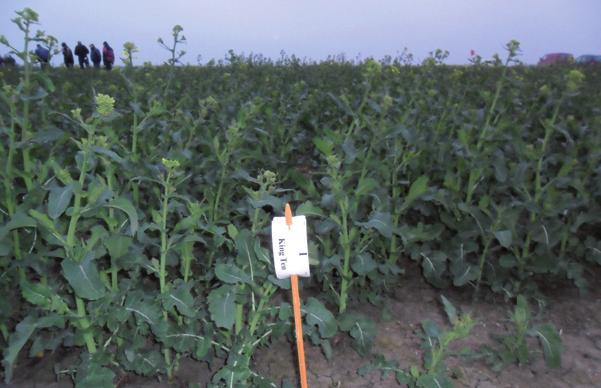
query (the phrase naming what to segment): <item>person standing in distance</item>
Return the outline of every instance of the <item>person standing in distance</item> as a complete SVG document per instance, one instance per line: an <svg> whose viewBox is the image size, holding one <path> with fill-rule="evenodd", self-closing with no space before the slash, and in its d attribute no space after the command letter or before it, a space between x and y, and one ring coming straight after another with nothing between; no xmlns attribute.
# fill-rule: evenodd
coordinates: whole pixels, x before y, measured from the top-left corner
<svg viewBox="0 0 601 388"><path fill-rule="evenodd" d="M104 43L103 41L103 53L102 51L104 65L107 70L111 70L112 67L114 62L114 52L110 45L105 41Z"/></svg>
<svg viewBox="0 0 601 388"><path fill-rule="evenodd" d="M84 66L89 67L88 55L89 51L87 47L80 42L82 41L78 41L78 43L76 47L75 48L75 53L78 57L78 61L81 69L84 69Z"/></svg>
<svg viewBox="0 0 601 388"><path fill-rule="evenodd" d="M71 50L65 42L61 43L62 48L62 52L64 59L64 63L67 68L72 68L74 64L74 58L72 50Z"/></svg>
<svg viewBox="0 0 601 388"><path fill-rule="evenodd" d="M49 63L50 53L48 49L43 47L39 44L37 44L36 48L35 53L42 69L46 68L47 67Z"/></svg>
<svg viewBox="0 0 601 388"><path fill-rule="evenodd" d="M90 55L94 68L100 68L101 56L100 50L93 44L90 44Z"/></svg>

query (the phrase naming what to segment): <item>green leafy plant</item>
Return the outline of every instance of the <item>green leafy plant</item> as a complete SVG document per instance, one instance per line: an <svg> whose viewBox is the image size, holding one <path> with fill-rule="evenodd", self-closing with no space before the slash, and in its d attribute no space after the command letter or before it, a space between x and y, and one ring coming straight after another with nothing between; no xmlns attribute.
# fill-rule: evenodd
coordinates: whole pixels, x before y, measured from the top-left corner
<svg viewBox="0 0 601 388"><path fill-rule="evenodd" d="M531 362L532 345L527 341L528 337L537 337L542 348L546 365L550 368L557 368L561 367L561 354L562 350L560 334L551 323L546 323L538 325L533 325L530 309L526 299L523 295L518 295L513 313L510 316L513 327L509 334L496 338L498 345L496 348L488 346L483 347L481 353L492 367L496 370L500 370L506 366L512 364L527 364Z"/></svg>
<svg viewBox="0 0 601 388"><path fill-rule="evenodd" d="M186 36L182 35L183 27L179 25L175 25L172 29L172 41L171 45L167 45L162 38L158 37L157 41L161 46L169 52L171 56L166 63L174 67L186 53L184 50L177 50L178 46L186 43Z"/></svg>
<svg viewBox="0 0 601 388"><path fill-rule="evenodd" d="M133 66L133 62L134 56L135 53L139 52L139 50L135 44L135 43L128 41L123 44L123 53L121 59L124 64L128 66Z"/></svg>
<svg viewBox="0 0 601 388"><path fill-rule="evenodd" d="M317 64L284 54L278 60L230 52L225 60L178 68L182 28L175 28L168 66L127 66L124 71L95 74L36 70L30 53L32 42L50 43L49 34L34 32L39 16L26 8L13 19L24 35L22 48L13 47L4 37L0 40L24 65L0 70L0 293L0 337L6 381L23 357L37 357L63 347L81 352L80 360L56 370L81 386L114 383L114 376L131 373L173 382L184 357L220 366L213 377L215 386L273 384L255 372L252 360L257 350L281 335L293 340L287 282L274 279L269 247L269 222L289 202L308 219L312 278L301 281L305 298L302 310L306 338L331 358L333 338L338 332L349 333L354 348L364 356L374 351L375 323L354 307L363 301L381 306L411 259L420 267L425 280L436 287L472 287L476 296L492 290L508 299L542 293L540 285L557 284L567 279L585 292L587 272L601 263L600 209L601 155L599 73L593 68L521 66L517 42L509 42L505 58L479 59L471 66L445 66L446 52L437 51L421 66L410 65L410 56L356 61L338 55ZM398 375L412 383L445 376L444 360L455 337L424 323L426 345L424 366ZM531 334L552 345L552 329L521 321L507 351L518 355ZM392 362L375 359L385 368L399 372Z"/></svg>
<svg viewBox="0 0 601 388"><path fill-rule="evenodd" d="M397 362L387 360L380 355L376 355L374 361L360 368L357 372L363 376L375 370L380 370L383 379L387 377L390 373L394 373L397 382L412 387L432 388L437 387L453 387L453 383L449 377L445 360L452 352L450 348L451 344L468 337L475 323L469 314L459 315L456 309L449 300L441 295L441 300L446 314L452 326L450 330L444 331L433 321L422 321L423 339L422 348L424 352L423 361L423 369L413 365L408 372L400 368Z"/></svg>

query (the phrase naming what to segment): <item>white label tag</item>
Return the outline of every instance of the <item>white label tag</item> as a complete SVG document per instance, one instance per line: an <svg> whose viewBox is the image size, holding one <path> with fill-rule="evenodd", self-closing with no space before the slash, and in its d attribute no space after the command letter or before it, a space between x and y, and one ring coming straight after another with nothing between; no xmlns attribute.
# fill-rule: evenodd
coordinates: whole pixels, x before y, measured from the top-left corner
<svg viewBox="0 0 601 388"><path fill-rule="evenodd" d="M292 275L296 275L304 277L310 277L306 222L306 216L296 216L292 218L292 225L290 227L286 223L285 217L274 217L272 221L272 239L275 271L278 279L283 279L288 278Z"/></svg>

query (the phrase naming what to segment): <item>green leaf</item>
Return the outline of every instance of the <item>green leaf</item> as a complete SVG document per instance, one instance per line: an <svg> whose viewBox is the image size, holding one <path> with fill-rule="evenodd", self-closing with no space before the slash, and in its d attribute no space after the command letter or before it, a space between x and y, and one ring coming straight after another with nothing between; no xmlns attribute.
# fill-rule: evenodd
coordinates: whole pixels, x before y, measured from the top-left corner
<svg viewBox="0 0 601 388"><path fill-rule="evenodd" d="M522 327L527 327L530 319L530 311L528 303L526 299L523 295L518 295L516 300L516 304L512 318L515 324Z"/></svg>
<svg viewBox="0 0 601 388"><path fill-rule="evenodd" d="M30 209L29 214L37 221L37 225L41 227L51 234L52 238L47 241L53 245L55 244L59 244L68 249L66 240L64 236L60 234L53 220L52 220L45 214L38 211L34 209Z"/></svg>
<svg viewBox="0 0 601 388"><path fill-rule="evenodd" d="M442 251L438 251L426 254L421 252L422 260L421 264L423 271L423 273L427 280L431 282L435 285L439 285L442 280L441 278L446 269L446 261L447 257Z"/></svg>
<svg viewBox="0 0 601 388"><path fill-rule="evenodd" d="M161 317L160 305L150 300L140 292L129 293L124 306L126 311L132 313L139 325L145 323L153 327L159 324Z"/></svg>
<svg viewBox="0 0 601 388"><path fill-rule="evenodd" d="M127 236L118 234L113 234L104 240L104 245L108 251L111 258L116 259L120 258L127 254L133 240L132 237Z"/></svg>
<svg viewBox="0 0 601 388"><path fill-rule="evenodd" d="M501 256L499 259L499 265L503 268L509 269L512 268L517 267L518 263L518 261L513 254L508 254Z"/></svg>
<svg viewBox="0 0 601 388"><path fill-rule="evenodd" d="M319 344L321 348L324 355L328 361L332 359L333 353L333 351L330 340L324 339L319 341Z"/></svg>
<svg viewBox="0 0 601 388"><path fill-rule="evenodd" d="M100 155L103 155L107 157L113 161L119 164L123 164L125 163L124 159L120 157L117 153L109 149L103 147L97 146L92 146L92 151Z"/></svg>
<svg viewBox="0 0 601 388"><path fill-rule="evenodd" d="M197 316L194 307L194 299L190 292L191 284L186 284L182 282L167 293L165 297L165 304L168 309L174 307L178 310L180 314L191 318Z"/></svg>
<svg viewBox="0 0 601 388"><path fill-rule="evenodd" d="M270 266L271 266L273 262L271 258L271 254L269 250L261 246L261 243L259 239L255 239L254 242L254 252L257 260L260 262L262 261L265 265Z"/></svg>
<svg viewBox="0 0 601 388"><path fill-rule="evenodd" d="M472 265L466 261L461 259L455 259L451 261L451 272L453 276L453 286L460 287L468 283L477 279L478 275L478 266Z"/></svg>
<svg viewBox="0 0 601 388"><path fill-rule="evenodd" d="M5 382L8 384L12 378L13 369L12 369L19 353L37 328L46 328L53 327L64 328L65 321L64 317L56 314L51 314L40 318L37 318L31 315L26 316L21 322L17 324L13 333L11 333L8 339L8 345L3 351L3 355L4 357L2 363L4 368L5 378Z"/></svg>
<svg viewBox="0 0 601 388"><path fill-rule="evenodd" d="M436 323L430 320L426 320L421 322L421 325L423 330L427 337L439 339L441 335L442 334L440 329Z"/></svg>
<svg viewBox="0 0 601 388"><path fill-rule="evenodd" d="M45 353L46 350L53 352L57 350L58 348L69 335L67 332L64 331L56 335L49 336L45 335L36 335L33 339L31 346L29 349L28 356L30 358L35 358L41 354Z"/></svg>
<svg viewBox="0 0 601 388"><path fill-rule="evenodd" d="M240 230L235 240L237 252L237 261L238 265L243 266L248 272L251 282L253 279L254 273L258 264L256 252L261 250L254 247L259 243L253 236L251 232L247 229L242 230ZM270 259L268 262L271 263Z"/></svg>
<svg viewBox="0 0 601 388"><path fill-rule="evenodd" d="M251 372L248 367L238 366L234 367L234 366L227 365L222 368L213 376L212 380L215 384L221 381L227 382L225 386L230 387L239 387L248 386L247 381L250 376Z"/></svg>
<svg viewBox="0 0 601 388"><path fill-rule="evenodd" d="M64 300L58 295L46 284L39 282L30 282L25 279L22 279L19 284L24 299L30 303L41 307L46 310L55 311L59 313L65 313L70 310Z"/></svg>
<svg viewBox="0 0 601 388"><path fill-rule="evenodd" d="M138 221L138 217L137 212L135 208L130 201L122 197L120 197L113 200L105 205L106 207L115 208L125 212L129 219L130 227L130 235L134 236L139 226Z"/></svg>
<svg viewBox="0 0 601 388"><path fill-rule="evenodd" d="M65 211L69 205L73 196L74 188L73 190L73 185L67 185L63 187L57 187L50 190L48 201L48 215L54 220L60 217Z"/></svg>
<svg viewBox="0 0 601 388"><path fill-rule="evenodd" d="M76 295L82 298L92 300L97 300L104 296L105 292L105 289L100 278L94 259L94 252L87 252L84 258L81 262L77 262L67 259L63 260L62 265L63 272L65 277L73 289Z"/></svg>
<svg viewBox="0 0 601 388"><path fill-rule="evenodd" d="M405 200L402 206L401 211L405 211L414 202L421 196L427 192L428 188L428 183L429 179L427 175L422 175L414 181L410 187L409 192L405 198Z"/></svg>
<svg viewBox="0 0 601 388"><path fill-rule="evenodd" d="M552 324L546 323L533 329L533 334L538 337L543 348L544 356L546 364L549 368L561 368L561 356L562 348L561 339L558 332Z"/></svg>
<svg viewBox="0 0 601 388"><path fill-rule="evenodd" d="M229 236L231 239L235 239L239 232L235 225L233 224L229 224L227 227L227 232Z"/></svg>
<svg viewBox="0 0 601 388"><path fill-rule="evenodd" d="M376 327L375 322L363 314L348 312L339 317L338 322L340 329L349 333L355 340L355 347L360 354L367 354L372 346L376 336Z"/></svg>
<svg viewBox="0 0 601 388"><path fill-rule="evenodd" d="M36 329L36 318L28 314L16 327L15 330L9 337L8 342L8 347L5 348L3 354L4 356L3 363L5 375L5 383L10 383L12 376L12 369L15 361L19 353L28 340Z"/></svg>
<svg viewBox="0 0 601 388"><path fill-rule="evenodd" d="M137 349L130 347L123 350L124 357L119 360L121 366L128 370L140 375L147 376L157 375L164 370L164 362L163 355L158 350L144 349L145 348Z"/></svg>
<svg viewBox="0 0 601 388"><path fill-rule="evenodd" d="M230 263L231 264L218 263L215 268L215 274L219 280L229 284L251 283L250 276L241 269L235 265Z"/></svg>
<svg viewBox="0 0 601 388"><path fill-rule="evenodd" d="M402 239L404 244L408 244L421 241L430 241L439 238L442 233L445 229L442 224L425 225L422 223L418 223L417 227L413 227L406 225L401 226L399 233Z"/></svg>
<svg viewBox="0 0 601 388"><path fill-rule="evenodd" d="M283 289L288 290L290 289L291 285L290 280L289 278L283 279L279 279L274 276L270 274L269 276L268 274L268 280L275 285Z"/></svg>
<svg viewBox="0 0 601 388"><path fill-rule="evenodd" d="M166 345L171 347L179 353L186 353L195 351L198 347L199 344L204 347L202 343L207 342L207 338L203 335L200 335L200 330L198 326L198 321L190 320L188 324L184 323L180 325L170 324L165 336L161 339ZM210 339L208 341L210 344Z"/></svg>
<svg viewBox="0 0 601 388"><path fill-rule="evenodd" d="M89 231L89 236L85 242L85 247L87 250L91 250L95 248L98 241L102 241L104 239L108 237L108 233L102 225L98 224L92 227Z"/></svg>
<svg viewBox="0 0 601 388"><path fill-rule="evenodd" d="M367 228L373 228L377 230L381 235L389 239L392 237L392 217L390 213L378 212L373 213L368 222L362 223L355 223L358 225Z"/></svg>
<svg viewBox="0 0 601 388"><path fill-rule="evenodd" d="M361 197L370 194L377 188L380 186L380 183L374 179L369 177L362 179L358 184L355 190L354 195L356 197Z"/></svg>
<svg viewBox="0 0 601 388"><path fill-rule="evenodd" d="M438 375L426 374L417 379L417 386L421 388L453 388L453 384L447 377L442 375Z"/></svg>
<svg viewBox="0 0 601 388"><path fill-rule="evenodd" d="M505 183L506 182L508 173L504 158L497 158L497 159L493 165L494 167L496 180L501 183Z"/></svg>
<svg viewBox="0 0 601 388"><path fill-rule="evenodd" d="M351 263L351 267L354 272L359 275L365 275L378 267L378 263L374 260L369 252L365 252L355 255L353 260Z"/></svg>
<svg viewBox="0 0 601 388"><path fill-rule="evenodd" d="M452 303L443 295L441 295L441 300L443 304L444 309L451 324L455 324L456 321L457 323L458 318L456 309Z"/></svg>
<svg viewBox="0 0 601 388"><path fill-rule="evenodd" d="M211 317L218 327L220 327L231 330L234 323L235 307L235 287L230 285L224 285L211 291L207 299L209 306L208 306Z"/></svg>
<svg viewBox="0 0 601 388"><path fill-rule="evenodd" d="M115 374L111 369L104 367L99 363L88 355L83 355L84 360L77 369L77 372L75 380L75 388L86 388L90 387L99 388L112 388L116 385L113 382Z"/></svg>
<svg viewBox="0 0 601 388"><path fill-rule="evenodd" d="M28 216L22 211L17 211L13 216L10 221L0 228L0 241L12 230L21 228L34 227L37 225L36 220Z"/></svg>
<svg viewBox="0 0 601 388"><path fill-rule="evenodd" d="M50 232L54 234L58 234L54 221L50 219L47 215L40 212L34 209L30 209L29 212L30 216L34 218L37 222L40 225L46 229Z"/></svg>
<svg viewBox="0 0 601 388"><path fill-rule="evenodd" d="M326 157L332 155L333 151L333 145L332 141L326 138L321 138L315 137L314 139L313 137L313 142L317 149Z"/></svg>
<svg viewBox="0 0 601 388"><path fill-rule="evenodd" d="M297 207L296 212L297 215L314 216L319 217L323 217L325 216L323 212L319 207L315 205L310 201L306 201Z"/></svg>
<svg viewBox="0 0 601 388"><path fill-rule="evenodd" d="M512 234L510 230L503 230L499 231L495 231L495 237L504 248L510 248L510 247L512 243Z"/></svg>
<svg viewBox="0 0 601 388"><path fill-rule="evenodd" d="M344 141L342 145L342 148L344 152L345 156L345 164L351 164L356 158L358 153L354 143L353 139L347 137Z"/></svg>
<svg viewBox="0 0 601 388"><path fill-rule="evenodd" d="M206 331L204 337L196 341L196 347L194 351L193 356L196 360L201 360L205 358L209 352L211 348L212 344L212 331Z"/></svg>
<svg viewBox="0 0 601 388"><path fill-rule="evenodd" d="M308 301L303 310L306 312L306 320L309 325L317 325L321 336L324 338L328 338L334 336L337 331L337 324L333 315L320 301L313 297L309 297Z"/></svg>
<svg viewBox="0 0 601 388"><path fill-rule="evenodd" d="M260 198L256 199L249 199L249 202L252 208L262 208L266 206L269 206L276 210L282 209L284 204L282 199L278 197L266 194L263 194Z"/></svg>

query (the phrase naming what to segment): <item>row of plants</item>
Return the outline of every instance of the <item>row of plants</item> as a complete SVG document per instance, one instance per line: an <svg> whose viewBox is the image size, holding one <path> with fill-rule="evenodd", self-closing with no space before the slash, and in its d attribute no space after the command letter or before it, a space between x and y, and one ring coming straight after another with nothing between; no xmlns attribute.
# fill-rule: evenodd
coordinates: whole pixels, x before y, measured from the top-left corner
<svg viewBox="0 0 601 388"><path fill-rule="evenodd" d="M601 113L600 74L598 67L536 69L518 65L519 43L509 42L505 59L480 60L468 67L444 66L444 53L436 52L419 67L400 62L328 63L313 65L254 63L235 56L226 66L176 67L177 45L172 46L172 64L161 67L127 67L114 72L37 71L31 62L30 43L45 37L32 30L39 16L26 8L13 20L24 33L23 48L9 45L25 66L2 73L0 116L0 161L3 186L0 207L0 326L5 381L9 381L21 353L33 357L63 347L82 350L80 364L58 373L70 375L77 386L112 386L117 372L125 371L172 380L183 356L205 361L212 365L214 386L275 386L274 382L252 370L254 350L284 335L292 339L289 282L275 279L269 246L271 217L282 214L285 202L309 219L312 277L303 282L307 295L302 308L307 338L331 356L331 338L342 330L354 338L359 352L369 354L375 335L375 322L352 308L361 303L381 303L395 283L402 282L403 268L410 259L421 266L423 277L435 287L472 287L475 299L487 289L525 306L519 295L541 297L541 285L568 280L585 292L587 272L601 263L600 206ZM457 338L468 334L471 321L449 314ZM433 380L416 370L398 378L426 386ZM430 326L423 326L428 338L451 341ZM523 342L507 343L522 363ZM440 373L439 362L430 361L428 377Z"/></svg>

